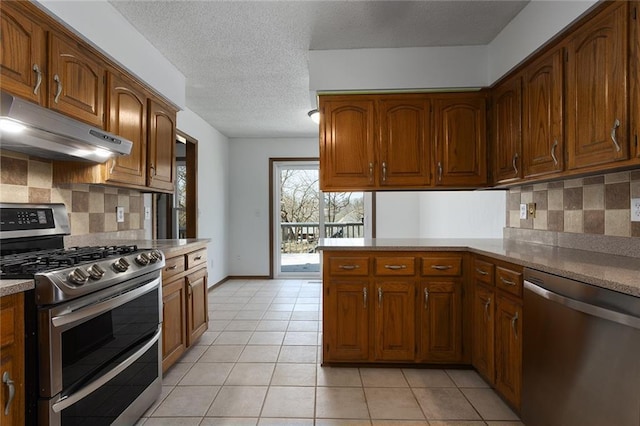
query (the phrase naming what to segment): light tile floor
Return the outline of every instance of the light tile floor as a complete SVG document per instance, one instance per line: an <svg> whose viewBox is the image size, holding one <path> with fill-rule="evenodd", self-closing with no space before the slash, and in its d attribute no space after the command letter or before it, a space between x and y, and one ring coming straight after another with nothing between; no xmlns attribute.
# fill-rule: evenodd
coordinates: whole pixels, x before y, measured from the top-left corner
<svg viewBox="0 0 640 426"><path fill-rule="evenodd" d="M167 425L260 425L373 426L390 425L423 426L522 425L518 418L473 370L376 368L339 368L321 367L321 285L319 281L295 280L231 280L211 290L209 294L209 329L189 351L165 374L161 396L137 424L146 426Z"/></svg>

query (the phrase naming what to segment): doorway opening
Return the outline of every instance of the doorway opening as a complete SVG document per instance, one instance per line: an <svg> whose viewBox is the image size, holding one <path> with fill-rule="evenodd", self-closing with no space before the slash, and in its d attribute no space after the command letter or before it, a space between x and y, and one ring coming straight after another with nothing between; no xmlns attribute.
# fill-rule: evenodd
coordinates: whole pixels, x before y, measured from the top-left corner
<svg viewBox="0 0 640 426"><path fill-rule="evenodd" d="M178 130L176 138L175 155L175 173L174 192L170 194L154 194L155 227L157 239L174 239L197 238L197 140L190 136Z"/></svg>
<svg viewBox="0 0 640 426"><path fill-rule="evenodd" d="M270 159L271 191L271 251L271 267L270 276L278 278L319 278L321 274L321 257L317 248L320 238L366 238L371 236L371 229L369 217L372 203L370 194L361 192L335 193L323 193L319 188L319 163L317 159Z"/></svg>

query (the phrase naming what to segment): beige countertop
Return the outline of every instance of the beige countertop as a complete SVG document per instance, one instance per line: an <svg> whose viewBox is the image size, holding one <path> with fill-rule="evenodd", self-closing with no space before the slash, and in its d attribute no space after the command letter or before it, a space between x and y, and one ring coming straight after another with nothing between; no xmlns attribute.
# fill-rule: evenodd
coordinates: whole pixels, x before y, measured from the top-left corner
<svg viewBox="0 0 640 426"><path fill-rule="evenodd" d="M91 242L87 242L87 245L105 245L134 244L140 248L159 249L164 253L166 257L170 257L191 251L206 247L210 239L185 239L163 240L107 240L102 239ZM33 279L15 279L13 280L0 280L0 297L29 290L35 288L35 283Z"/></svg>
<svg viewBox="0 0 640 426"><path fill-rule="evenodd" d="M537 270L565 277L634 296L640 297L640 258L606 254L590 251L556 247L540 244L528 243L505 239L320 239L318 249L330 251L330 250L419 251L467 251L496 258Z"/></svg>

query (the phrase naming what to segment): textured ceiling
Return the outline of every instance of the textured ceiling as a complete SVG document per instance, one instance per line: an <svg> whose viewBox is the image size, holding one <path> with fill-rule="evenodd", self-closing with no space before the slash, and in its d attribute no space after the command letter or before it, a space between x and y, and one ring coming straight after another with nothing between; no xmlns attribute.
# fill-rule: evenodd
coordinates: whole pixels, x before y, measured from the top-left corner
<svg viewBox="0 0 640 426"><path fill-rule="evenodd" d="M130 1L110 0L113 6L171 62L186 76L186 102L188 107L221 132L230 137L307 137L317 135L317 127L305 115L310 108L308 50L470 45L488 44L528 1L265 1Z"/></svg>

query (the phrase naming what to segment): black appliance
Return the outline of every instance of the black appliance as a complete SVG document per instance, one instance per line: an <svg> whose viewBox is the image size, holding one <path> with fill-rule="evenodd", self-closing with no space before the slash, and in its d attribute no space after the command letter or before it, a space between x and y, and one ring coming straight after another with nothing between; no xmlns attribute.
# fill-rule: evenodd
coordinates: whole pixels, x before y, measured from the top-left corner
<svg viewBox="0 0 640 426"><path fill-rule="evenodd" d="M163 254L159 250L140 249L135 245L113 245L64 248L63 236L69 233L68 215L64 204L24 204L2 203L0 209L0 279L35 279L35 289L25 294L25 316L27 351L27 424L72 426L81 424L104 425L117 424L132 425L160 395L162 374L161 355L162 305L161 288L161 270L165 262Z"/></svg>

